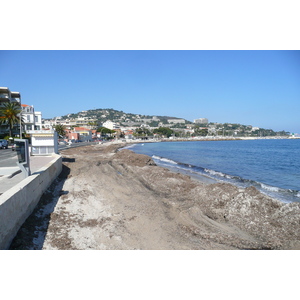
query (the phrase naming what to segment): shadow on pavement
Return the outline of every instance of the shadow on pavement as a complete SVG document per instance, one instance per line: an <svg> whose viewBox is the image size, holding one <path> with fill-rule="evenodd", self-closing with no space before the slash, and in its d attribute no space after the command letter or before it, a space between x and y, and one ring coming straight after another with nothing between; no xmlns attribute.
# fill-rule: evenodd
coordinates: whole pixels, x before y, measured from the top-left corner
<svg viewBox="0 0 300 300"><path fill-rule="evenodd" d="M19 230L17 234L13 240L10 246L9 250L42 250L45 238L48 228L52 212L53 212L58 201L60 196L68 193L68 191L64 191L62 190L64 183L68 177L70 173L70 168L69 168L63 164L62 171L58 177L54 181L47 190L42 196L32 214L28 217Z"/></svg>

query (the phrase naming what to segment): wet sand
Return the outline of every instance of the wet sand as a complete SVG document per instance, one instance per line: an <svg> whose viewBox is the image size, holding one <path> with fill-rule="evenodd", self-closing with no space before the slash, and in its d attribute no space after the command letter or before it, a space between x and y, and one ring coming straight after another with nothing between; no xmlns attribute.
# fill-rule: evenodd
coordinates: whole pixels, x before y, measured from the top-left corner
<svg viewBox="0 0 300 300"><path fill-rule="evenodd" d="M119 144L101 144L62 150L64 168L62 174L43 196L38 206L22 227L11 245L11 249L105 249L109 250L156 249L189 249L193 250L242 249L300 249L300 203L282 203L258 192L254 187L240 189L230 184L220 183L209 184L155 165L149 156L137 154L127 149L118 151Z"/></svg>

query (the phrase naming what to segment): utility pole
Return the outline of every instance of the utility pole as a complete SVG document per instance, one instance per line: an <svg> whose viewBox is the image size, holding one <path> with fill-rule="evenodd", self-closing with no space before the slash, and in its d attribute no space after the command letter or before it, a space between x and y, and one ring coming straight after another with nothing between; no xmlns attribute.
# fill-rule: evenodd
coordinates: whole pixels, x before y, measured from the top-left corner
<svg viewBox="0 0 300 300"><path fill-rule="evenodd" d="M19 115L20 123L19 121L20 125L19 123L20 127L20 131L19 138L22 139L22 107L21 105L21 110Z"/></svg>

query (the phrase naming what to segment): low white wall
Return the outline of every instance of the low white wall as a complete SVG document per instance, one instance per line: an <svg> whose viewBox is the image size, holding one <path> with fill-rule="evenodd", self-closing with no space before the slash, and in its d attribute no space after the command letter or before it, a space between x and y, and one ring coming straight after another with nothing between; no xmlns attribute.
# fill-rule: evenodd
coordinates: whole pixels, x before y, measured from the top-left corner
<svg viewBox="0 0 300 300"><path fill-rule="evenodd" d="M62 156L54 154L52 161L36 172L35 174L28 177L23 180L15 186L4 193L0 197L0 249L8 249L11 243L21 226L33 211L40 199L42 195L54 180L62 171Z"/></svg>

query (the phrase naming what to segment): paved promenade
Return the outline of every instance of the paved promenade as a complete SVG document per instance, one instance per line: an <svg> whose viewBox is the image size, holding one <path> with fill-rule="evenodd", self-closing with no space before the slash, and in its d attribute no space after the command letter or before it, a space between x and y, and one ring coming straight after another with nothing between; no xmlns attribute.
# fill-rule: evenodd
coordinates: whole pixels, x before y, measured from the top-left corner
<svg viewBox="0 0 300 300"><path fill-rule="evenodd" d="M20 182L24 179L24 175L23 174L18 166L14 167L1 167L0 170L0 195L2 194ZM31 173L32 175L37 172L43 167L55 158L52 156L30 156L30 163Z"/></svg>

